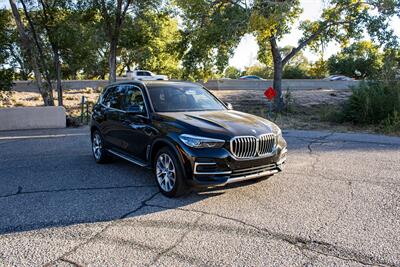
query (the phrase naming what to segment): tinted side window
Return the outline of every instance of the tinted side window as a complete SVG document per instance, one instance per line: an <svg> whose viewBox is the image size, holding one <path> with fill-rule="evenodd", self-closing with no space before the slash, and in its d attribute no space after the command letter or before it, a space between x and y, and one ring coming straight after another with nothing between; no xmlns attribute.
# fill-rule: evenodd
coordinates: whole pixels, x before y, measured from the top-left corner
<svg viewBox="0 0 400 267"><path fill-rule="evenodd" d="M124 99L124 88L121 86L117 86L109 89L106 93L103 100L103 104L108 107L118 109L122 109L122 107Z"/></svg>
<svg viewBox="0 0 400 267"><path fill-rule="evenodd" d="M146 113L146 108L143 95L141 90L137 87L129 85L126 85L125 88L126 95L125 96L124 110L142 113Z"/></svg>

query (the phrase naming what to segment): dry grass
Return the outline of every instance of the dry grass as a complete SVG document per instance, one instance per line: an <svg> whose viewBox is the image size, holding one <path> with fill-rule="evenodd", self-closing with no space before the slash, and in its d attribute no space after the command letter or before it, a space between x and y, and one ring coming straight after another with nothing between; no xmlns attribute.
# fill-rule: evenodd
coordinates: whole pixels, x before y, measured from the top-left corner
<svg viewBox="0 0 400 267"><path fill-rule="evenodd" d="M92 106L96 102L99 94L100 93L91 88L87 88L80 90L65 90L63 93L63 101L68 115L72 117L76 117L80 116L80 105L82 97L84 95ZM24 107L33 106L43 106L42 98L41 98L40 94L31 92L13 92L10 98L7 102L9 103L3 103L2 107L7 107L26 106ZM54 93L56 106L58 103L57 98Z"/></svg>

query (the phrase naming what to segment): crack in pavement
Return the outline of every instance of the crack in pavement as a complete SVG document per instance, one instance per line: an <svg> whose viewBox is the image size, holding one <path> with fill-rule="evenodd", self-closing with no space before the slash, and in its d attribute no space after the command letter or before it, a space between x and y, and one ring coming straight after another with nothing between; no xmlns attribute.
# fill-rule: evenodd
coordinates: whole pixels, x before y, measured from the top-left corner
<svg viewBox="0 0 400 267"><path fill-rule="evenodd" d="M70 264L77 267L83 267L85 266L78 263L72 261L68 259L62 258L59 259L59 260L66 263Z"/></svg>
<svg viewBox="0 0 400 267"><path fill-rule="evenodd" d="M400 146L400 144L395 143L391 143L387 142L388 143L382 142L365 141L359 140L347 140L335 139L326 140L329 142L337 142L346 143L365 144L377 145L392 146ZM336 134L336 132L332 132L331 134L325 135L321 137L316 138L312 138L293 136L289 136L286 138L291 138L307 142L309 142L310 139L319 141L318 140L322 138L325 140L335 134Z"/></svg>
<svg viewBox="0 0 400 267"><path fill-rule="evenodd" d="M199 222L201 218L205 216L205 214L201 214L195 221L192 227L193 228L190 228L184 233L182 235L175 243L161 252L157 254L155 258L153 259L151 263L146 266L150 266L156 263L160 258L168 253L178 246L178 245L182 243L183 241L187 236L190 233L197 227Z"/></svg>
<svg viewBox="0 0 400 267"><path fill-rule="evenodd" d="M77 245L67 252L62 255L56 259L44 265L46 267L52 266L56 261L63 259L65 259L72 254L77 251L80 247L84 246L97 238L108 229L115 224L120 220L125 218L134 213L142 209L147 206L148 206L146 203L151 200L155 197L161 192L157 191L148 198L142 201L141 202L140 206L131 211L128 212L124 214L114 221L108 223L106 226L84 242Z"/></svg>
<svg viewBox="0 0 400 267"><path fill-rule="evenodd" d="M28 195L28 194L49 193L69 192L72 191L82 191L103 190L109 190L120 189L137 188L152 187L156 187L156 185L152 184L153 185L148 184L150 185L129 185L125 186L105 187L91 187L71 188L56 189L50 190L45 190L27 191L23 191L23 188L20 186L18 186L17 192L6 195L0 195L0 199L5 198L16 196Z"/></svg>
<svg viewBox="0 0 400 267"><path fill-rule="evenodd" d="M320 161L320 155L313 150L312 146L316 144L320 144L321 145L325 143L326 142L322 142L334 134L334 132L332 132L332 133L310 141L307 147L308 147L309 152L310 156L314 158L314 162L311 164L312 172L318 175L317 177L320 178L328 180L335 180L335 179L328 177L322 173L318 171L316 166ZM342 212L341 212L337 215L336 219L332 220L330 224L336 224L341 218L348 210L350 206L350 204L353 200L354 198L354 194L352 186L353 181L349 180L340 180L347 183L350 191L350 201L346 203L344 208ZM327 222L326 225L322 225L316 230L315 234L317 234L329 224Z"/></svg>
<svg viewBox="0 0 400 267"><path fill-rule="evenodd" d="M242 220L230 217L225 216L215 213L207 212L199 210L194 209L176 208L154 204L147 204L147 206L156 207L166 209L173 209L190 212L195 212L228 220L235 222L254 229L274 239L279 240L294 246L300 250L307 250L322 255L329 257L334 257L342 260L356 262L364 265L379 266L396 266L396 264L388 262L378 260L371 256L364 255L359 252L350 250L342 247L336 246L326 242L303 238L303 237L288 235L290 234L277 233L265 228L261 228L255 225L246 222Z"/></svg>

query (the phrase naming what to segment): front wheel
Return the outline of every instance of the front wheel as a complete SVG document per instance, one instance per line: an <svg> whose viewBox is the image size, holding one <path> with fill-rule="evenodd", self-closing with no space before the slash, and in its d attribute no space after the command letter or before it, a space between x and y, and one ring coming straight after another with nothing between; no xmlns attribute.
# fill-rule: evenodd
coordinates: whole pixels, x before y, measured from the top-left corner
<svg viewBox="0 0 400 267"><path fill-rule="evenodd" d="M169 148L164 147L157 153L154 164L153 168L155 175L157 185L162 194L168 197L175 197L183 195L187 191L187 187L185 183L182 168L179 160L175 153Z"/></svg>

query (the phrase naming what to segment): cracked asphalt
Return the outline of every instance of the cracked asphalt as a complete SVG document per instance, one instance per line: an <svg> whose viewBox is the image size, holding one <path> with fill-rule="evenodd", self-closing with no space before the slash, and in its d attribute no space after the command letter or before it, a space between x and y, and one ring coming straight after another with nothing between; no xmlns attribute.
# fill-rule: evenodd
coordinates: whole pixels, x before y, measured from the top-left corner
<svg viewBox="0 0 400 267"><path fill-rule="evenodd" d="M289 156L284 172L264 180L243 183L225 188L192 192L179 199L166 199L157 190L151 172L121 160L105 165L97 165L92 158L87 128L72 129L0 132L0 266L191 266L195 265L278 266L400 266L400 138L361 134L350 134L310 131L284 131L289 147Z"/></svg>

